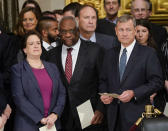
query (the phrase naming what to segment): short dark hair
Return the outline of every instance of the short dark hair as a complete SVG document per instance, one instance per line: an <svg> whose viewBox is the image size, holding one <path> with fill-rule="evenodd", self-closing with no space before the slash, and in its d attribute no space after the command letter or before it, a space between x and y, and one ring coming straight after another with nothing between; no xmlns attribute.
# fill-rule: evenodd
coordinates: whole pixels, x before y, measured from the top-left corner
<svg viewBox="0 0 168 131"><path fill-rule="evenodd" d="M66 11L71 11L76 18L78 15L78 13L82 5L80 3L76 2L71 2L71 3L64 7L63 9L63 13L68 12Z"/></svg>
<svg viewBox="0 0 168 131"><path fill-rule="evenodd" d="M118 4L121 5L121 0L118 0ZM104 1L104 6L105 4L105 0Z"/></svg>
<svg viewBox="0 0 168 131"><path fill-rule="evenodd" d="M23 43L21 49L24 50L22 49L26 48L27 43L27 39L30 37L28 36L35 35L40 39L41 45L42 47L42 38L40 34L38 33L40 32L38 32L34 30L35 31L30 31L27 33L25 35L23 39Z"/></svg>
<svg viewBox="0 0 168 131"><path fill-rule="evenodd" d="M85 5L82 5L78 13L78 17L80 17L80 14L81 10L82 10L87 7L89 7L93 9L95 11L97 19L98 19L98 10L92 6L88 4L83 4Z"/></svg>
<svg viewBox="0 0 168 131"><path fill-rule="evenodd" d="M38 12L39 13L41 14L42 12L40 7L38 3L34 0L26 0L23 4L22 9L26 7L27 4L32 4L36 7L35 8Z"/></svg>
<svg viewBox="0 0 168 131"><path fill-rule="evenodd" d="M41 33L43 29L48 29L50 26L51 25L47 23L50 22L56 22L58 21L54 18L45 16L43 18L42 16L38 23L37 28L38 32Z"/></svg>
<svg viewBox="0 0 168 131"><path fill-rule="evenodd" d="M53 15L55 18L55 13L54 13L50 11L44 11L43 13L42 11L42 16L45 17L46 16Z"/></svg>
<svg viewBox="0 0 168 131"><path fill-rule="evenodd" d="M52 13L56 14L63 15L63 10L61 9L57 9L52 11L54 12Z"/></svg>

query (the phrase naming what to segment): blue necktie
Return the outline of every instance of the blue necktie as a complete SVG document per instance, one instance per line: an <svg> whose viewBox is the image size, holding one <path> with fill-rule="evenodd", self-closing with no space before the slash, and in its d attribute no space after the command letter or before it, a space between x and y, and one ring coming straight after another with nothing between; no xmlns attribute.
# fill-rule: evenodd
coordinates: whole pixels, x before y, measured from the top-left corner
<svg viewBox="0 0 168 131"><path fill-rule="evenodd" d="M122 76L123 76L126 65L127 56L126 52L127 52L126 48L124 48L122 54L120 58L120 63L119 67L120 75L120 82L122 80Z"/></svg>

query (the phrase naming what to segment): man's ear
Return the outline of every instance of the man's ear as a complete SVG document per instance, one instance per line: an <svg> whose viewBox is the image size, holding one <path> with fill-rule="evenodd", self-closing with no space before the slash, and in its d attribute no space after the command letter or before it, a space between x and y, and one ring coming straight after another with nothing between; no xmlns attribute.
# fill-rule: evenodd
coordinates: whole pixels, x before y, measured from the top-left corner
<svg viewBox="0 0 168 131"><path fill-rule="evenodd" d="M42 30L42 35L43 37L47 37L48 35L48 31L46 30Z"/></svg>
<svg viewBox="0 0 168 131"><path fill-rule="evenodd" d="M23 50L26 55L27 53L27 51L25 47Z"/></svg>

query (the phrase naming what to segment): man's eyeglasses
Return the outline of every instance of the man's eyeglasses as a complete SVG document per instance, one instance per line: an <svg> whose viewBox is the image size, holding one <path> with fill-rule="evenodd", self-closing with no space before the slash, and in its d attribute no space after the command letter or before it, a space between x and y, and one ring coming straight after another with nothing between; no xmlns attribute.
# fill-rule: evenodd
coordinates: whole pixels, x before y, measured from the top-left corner
<svg viewBox="0 0 168 131"><path fill-rule="evenodd" d="M133 9L135 13L144 12L148 11L150 9L140 8L142 9L136 8L134 9Z"/></svg>
<svg viewBox="0 0 168 131"><path fill-rule="evenodd" d="M60 30L60 34L63 34L64 35L68 33L71 34L75 34L77 30L78 29L73 29L69 30Z"/></svg>

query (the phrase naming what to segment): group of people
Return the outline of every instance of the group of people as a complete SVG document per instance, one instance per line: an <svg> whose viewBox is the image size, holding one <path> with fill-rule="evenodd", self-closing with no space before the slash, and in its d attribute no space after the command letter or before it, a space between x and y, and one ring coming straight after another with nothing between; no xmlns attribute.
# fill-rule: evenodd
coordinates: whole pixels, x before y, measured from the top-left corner
<svg viewBox="0 0 168 131"><path fill-rule="evenodd" d="M120 0L104 0L104 8L106 12L106 17L102 19L98 19L98 11L91 5L82 5L76 2L71 3L63 8L61 17L49 11L42 12L37 2L33 0L27 0L24 4L19 16L14 34L7 35L2 31L0 35L0 58L1 62L0 71L0 129L4 128L5 131L38 131L40 127L47 126L50 130L55 124L56 130L61 131L128 131L144 111L146 104L150 104L164 112L167 97L168 83L168 50L167 48L168 38L166 29L161 26L152 23L148 20L151 14L152 6L150 0L132 0L131 5L131 15L126 14L118 17L118 12L120 8ZM94 112L94 116L90 122L90 126L82 129L77 109L77 107L88 100L90 100ZM116 93L117 97L111 96L103 93Z"/></svg>

